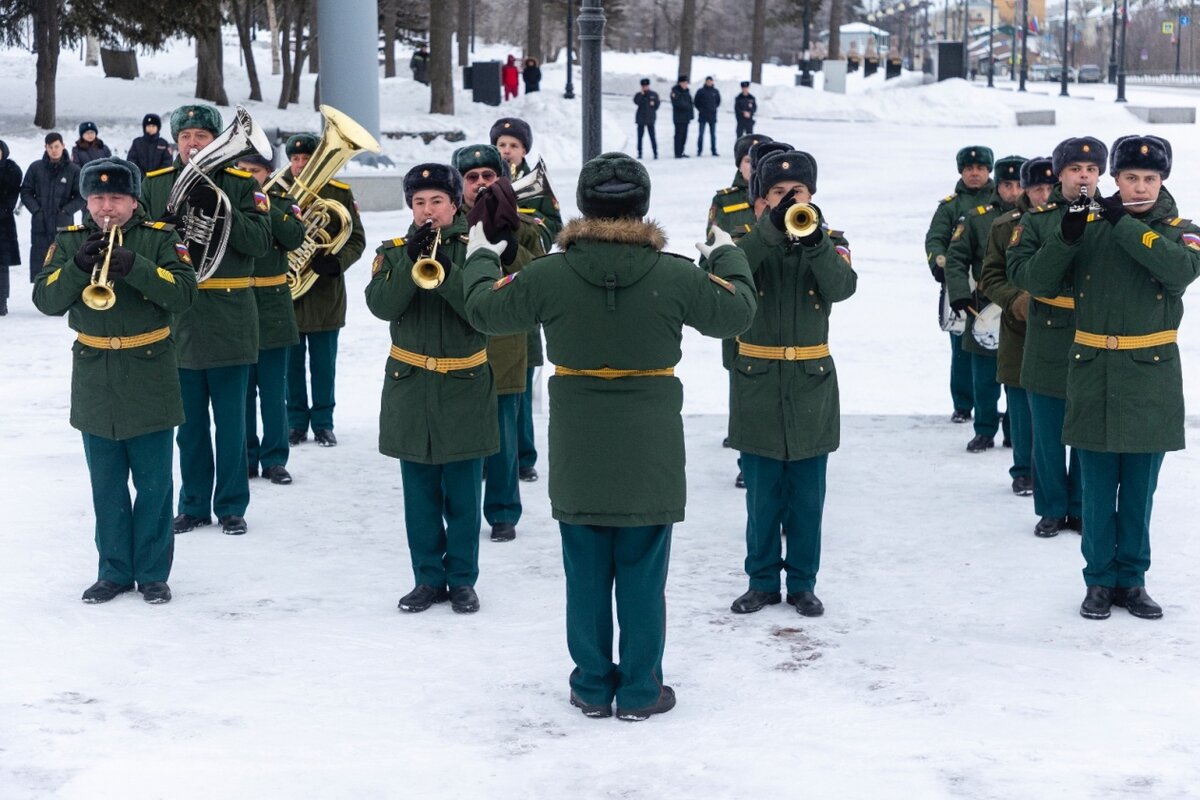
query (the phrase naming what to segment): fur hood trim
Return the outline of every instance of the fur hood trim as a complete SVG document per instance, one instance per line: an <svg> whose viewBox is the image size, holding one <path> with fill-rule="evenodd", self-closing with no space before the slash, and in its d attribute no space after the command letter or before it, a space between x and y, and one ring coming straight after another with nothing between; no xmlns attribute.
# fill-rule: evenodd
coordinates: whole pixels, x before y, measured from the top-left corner
<svg viewBox="0 0 1200 800"><path fill-rule="evenodd" d="M570 220L563 228L557 238L558 245L564 250L574 243L586 241L595 241L644 246L648 246L657 251L663 250L667 242L665 232L659 224L653 220L581 217Z"/></svg>

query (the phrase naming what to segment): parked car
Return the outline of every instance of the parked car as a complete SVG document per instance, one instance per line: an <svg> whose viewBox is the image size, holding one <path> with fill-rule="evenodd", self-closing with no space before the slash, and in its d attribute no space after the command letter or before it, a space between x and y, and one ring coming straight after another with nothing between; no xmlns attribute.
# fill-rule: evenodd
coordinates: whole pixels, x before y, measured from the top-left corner
<svg viewBox="0 0 1200 800"><path fill-rule="evenodd" d="M1061 82L1061 65L1046 65L1046 75L1045 80L1052 82ZM1075 82L1077 78L1077 73L1076 69L1072 67L1068 67L1067 78L1068 82Z"/></svg>
<svg viewBox="0 0 1200 800"><path fill-rule="evenodd" d="M1091 64L1081 65L1078 71L1078 83L1098 83L1102 82L1104 76L1102 70L1098 65Z"/></svg>
<svg viewBox="0 0 1200 800"><path fill-rule="evenodd" d="M1028 75L1028 79L1032 81L1045 81L1048 69L1047 65L1037 64L1029 68Z"/></svg>

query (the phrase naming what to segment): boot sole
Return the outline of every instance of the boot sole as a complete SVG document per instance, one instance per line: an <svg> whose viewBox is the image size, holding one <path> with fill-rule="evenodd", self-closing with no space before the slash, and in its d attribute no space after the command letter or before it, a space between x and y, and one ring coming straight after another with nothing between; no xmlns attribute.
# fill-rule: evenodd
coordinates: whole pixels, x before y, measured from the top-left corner
<svg viewBox="0 0 1200 800"><path fill-rule="evenodd" d="M1080 614L1083 618L1093 620L1103 620L1111 617L1111 611L1102 614L1094 612L1088 612L1081 609Z"/></svg>
<svg viewBox="0 0 1200 800"><path fill-rule="evenodd" d="M1130 609L1125 604L1114 600L1113 606L1125 609L1131 616L1142 619L1160 619L1163 615L1162 611L1147 613L1140 613L1134 610Z"/></svg>
<svg viewBox="0 0 1200 800"><path fill-rule="evenodd" d="M570 697L570 705L579 709L583 716L593 719L610 718L614 715L611 706L592 705L577 701L575 697Z"/></svg>
<svg viewBox="0 0 1200 800"><path fill-rule="evenodd" d="M206 527L211 525L211 522L202 522L186 527L173 527L173 533L178 534L190 532L201 527Z"/></svg>
<svg viewBox="0 0 1200 800"><path fill-rule="evenodd" d="M782 598L773 600L770 600L757 606L749 608L738 608L734 606L730 607L731 612L737 614L750 614L760 611L768 606L781 604Z"/></svg>

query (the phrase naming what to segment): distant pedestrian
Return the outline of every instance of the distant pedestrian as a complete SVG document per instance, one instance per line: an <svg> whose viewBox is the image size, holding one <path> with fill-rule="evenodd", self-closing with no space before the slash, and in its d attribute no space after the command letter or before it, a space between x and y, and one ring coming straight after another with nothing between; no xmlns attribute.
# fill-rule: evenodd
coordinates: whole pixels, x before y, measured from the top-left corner
<svg viewBox="0 0 1200 800"><path fill-rule="evenodd" d="M420 44L410 60L409 66L415 81L425 85L429 85L428 70L429 52L426 44Z"/></svg>
<svg viewBox="0 0 1200 800"><path fill-rule="evenodd" d="M8 146L4 141L0 141L0 317L7 314L7 300L10 294L9 267L21 264L14 213L18 208L18 204L23 173L20 167L10 159Z"/></svg>
<svg viewBox="0 0 1200 800"><path fill-rule="evenodd" d="M160 136L161 120L158 114L149 113L144 116L142 124L143 135L134 139L128 152L127 160L139 167L143 174L171 166L173 158L170 142Z"/></svg>
<svg viewBox="0 0 1200 800"><path fill-rule="evenodd" d="M690 93L688 75L680 75L677 83L672 89L670 94L675 132L674 143L674 152L675 158L688 158L685 152L688 128L691 120L695 117L695 107Z"/></svg>
<svg viewBox="0 0 1200 800"><path fill-rule="evenodd" d="M72 149L71 162L80 168L89 161L104 158L110 158L112 154L110 149L98 137L98 129L95 123L90 121L79 124L79 138Z"/></svg>
<svg viewBox="0 0 1200 800"><path fill-rule="evenodd" d="M740 85L741 91L734 101L734 110L737 127L736 133L737 137L754 133L755 117L757 110L756 98L749 91L750 81L742 81Z"/></svg>
<svg viewBox="0 0 1200 800"><path fill-rule="evenodd" d="M527 57L524 62L523 77L526 95L540 90L540 82L542 75L538 60L532 57Z"/></svg>
<svg viewBox="0 0 1200 800"><path fill-rule="evenodd" d="M29 165L21 186L21 202L31 213L30 279L32 283L42 266L58 228L72 224L75 213L86 206L79 192L79 167L70 162L66 154L62 134L54 132L45 135L45 152L42 159Z"/></svg>
<svg viewBox="0 0 1200 800"><path fill-rule="evenodd" d="M699 120L699 136L697 142L697 156L701 156L703 148L705 127L708 126L710 137L710 151L713 156L717 156L715 127L717 116L717 109L720 105L721 100L719 91L715 87L712 76L705 78L704 86L697 91L694 102Z"/></svg>
<svg viewBox="0 0 1200 800"><path fill-rule="evenodd" d="M648 132L654 159L658 159L658 155L655 128L656 116L660 102L658 94L649 88L651 82L647 77L640 80L640 92L634 95L633 101L637 107L635 115L635 120L637 127L637 138L638 158L641 159L643 155L643 134Z"/></svg>
<svg viewBox="0 0 1200 800"><path fill-rule="evenodd" d="M519 81L520 73L516 65L516 61L514 56L508 55L506 64L502 69L502 80L504 91L504 100L507 101L517 96L519 92Z"/></svg>

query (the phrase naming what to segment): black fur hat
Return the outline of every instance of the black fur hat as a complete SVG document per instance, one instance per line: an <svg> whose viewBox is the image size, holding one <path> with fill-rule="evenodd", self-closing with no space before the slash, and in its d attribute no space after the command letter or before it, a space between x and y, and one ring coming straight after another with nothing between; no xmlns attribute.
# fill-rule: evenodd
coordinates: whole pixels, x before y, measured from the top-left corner
<svg viewBox="0 0 1200 800"><path fill-rule="evenodd" d="M532 140L532 133L529 125L519 118L505 117L497 120L493 125L490 131L490 138L491 144L495 145L500 136L506 135L515 137L519 140L527 152L531 150Z"/></svg>
<svg viewBox="0 0 1200 800"><path fill-rule="evenodd" d="M320 137L313 133L298 133L290 136L285 145L285 153L289 158L294 155L299 154L303 154L312 155L316 150L319 144Z"/></svg>
<svg viewBox="0 0 1200 800"><path fill-rule="evenodd" d="M1053 185L1058 182L1057 175L1053 169L1053 163L1050 157L1035 157L1028 160L1021 166L1020 173L1021 187L1025 189L1039 185Z"/></svg>
<svg viewBox="0 0 1200 800"><path fill-rule="evenodd" d="M649 86L652 84L651 83L650 79L646 78L642 78L640 81L640 85L643 86Z"/></svg>
<svg viewBox="0 0 1200 800"><path fill-rule="evenodd" d="M1163 138L1151 135L1127 135L1119 138L1113 143L1110 160L1110 173L1114 178L1121 170L1134 169L1158 171L1164 181L1169 177L1172 164L1172 149L1170 143Z"/></svg>
<svg viewBox="0 0 1200 800"><path fill-rule="evenodd" d="M804 184L812 195L816 193L817 165L814 158L808 153L796 150L790 150L780 153L774 153L759 162L755 172L758 197L765 197L772 186L782 181L794 181Z"/></svg>
<svg viewBox="0 0 1200 800"><path fill-rule="evenodd" d="M80 173L80 193L85 198L95 194L105 193L130 195L136 198L140 197L141 179L141 171L137 166L123 159L112 157L93 160L85 164Z"/></svg>
<svg viewBox="0 0 1200 800"><path fill-rule="evenodd" d="M997 184L1004 181L1020 181L1021 167L1026 161L1025 157L1014 155L1010 155L1001 158L996 161L994 166L993 175L994 180Z"/></svg>
<svg viewBox="0 0 1200 800"><path fill-rule="evenodd" d="M1052 157L1052 167L1056 176L1061 174L1067 165L1073 163L1093 163L1099 166L1101 171L1105 170L1108 153L1107 147L1099 140L1093 137L1086 136L1066 139L1058 144L1054 149Z"/></svg>
<svg viewBox="0 0 1200 800"><path fill-rule="evenodd" d="M990 148L983 146L975 145L961 148L956 155L957 170L961 173L966 166L974 164L978 164L984 166L990 170L993 166L994 158L993 152Z"/></svg>
<svg viewBox="0 0 1200 800"><path fill-rule="evenodd" d="M774 153L785 152L796 149L789 144L781 141L767 140L751 146L748 152L751 162L750 194L753 199L760 196L757 189L757 176L758 166L765 158Z"/></svg>
<svg viewBox="0 0 1200 800"><path fill-rule="evenodd" d="M764 134L747 134L740 137L735 141L734 152L734 158L735 166L740 167L742 158L748 156L752 147L760 142L765 143L773 142L772 138Z"/></svg>
<svg viewBox="0 0 1200 800"><path fill-rule="evenodd" d="M619 218L642 218L648 213L651 184L650 178L644 167L636 160L623 153L609 151L588 161L582 168L577 189L577 205L585 217Z"/></svg>
<svg viewBox="0 0 1200 800"><path fill-rule="evenodd" d="M155 125L159 130L160 135L162 131L161 116L154 113L148 113L143 117L142 126L143 130L150 125Z"/></svg>
<svg viewBox="0 0 1200 800"><path fill-rule="evenodd" d="M435 189L447 193L455 206L462 206L463 181L459 172L450 165L435 163L426 163L415 166L404 177L404 192L406 204L411 207L413 195L418 191L425 189Z"/></svg>

